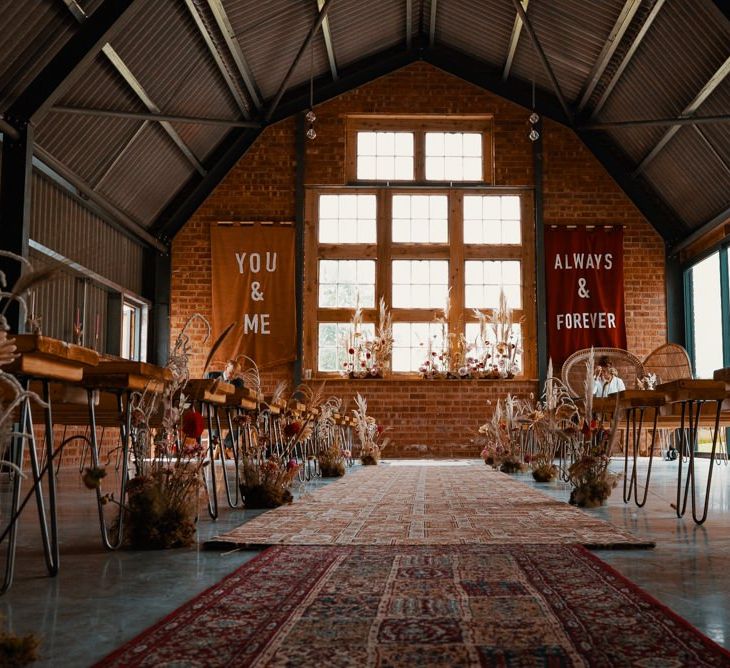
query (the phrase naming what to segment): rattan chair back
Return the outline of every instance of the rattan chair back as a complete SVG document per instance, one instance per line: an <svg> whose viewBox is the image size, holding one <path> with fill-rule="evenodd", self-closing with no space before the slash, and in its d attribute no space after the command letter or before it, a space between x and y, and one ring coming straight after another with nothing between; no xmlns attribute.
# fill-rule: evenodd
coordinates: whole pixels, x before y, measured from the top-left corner
<svg viewBox="0 0 730 668"><path fill-rule="evenodd" d="M644 377L644 370L641 360L630 352L619 348L600 347L593 349L596 366L601 356L608 356L612 364L616 369L626 388L631 389L636 388L637 379ZM585 393L586 365L591 349L581 349L572 354L563 364L561 377L573 397L582 397Z"/></svg>
<svg viewBox="0 0 730 668"><path fill-rule="evenodd" d="M654 350L644 359L643 364L645 373L654 373L657 377L657 384L682 379L693 378L691 364L687 351L680 345L672 343L665 343Z"/></svg>

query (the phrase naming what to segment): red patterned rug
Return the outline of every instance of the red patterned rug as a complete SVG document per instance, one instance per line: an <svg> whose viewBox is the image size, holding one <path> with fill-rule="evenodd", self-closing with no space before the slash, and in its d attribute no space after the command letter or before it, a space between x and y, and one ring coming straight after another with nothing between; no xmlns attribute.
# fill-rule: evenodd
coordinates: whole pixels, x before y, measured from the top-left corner
<svg viewBox="0 0 730 668"><path fill-rule="evenodd" d="M563 667L568 666L730 666L730 654L581 547L552 545L512 546L472 545L464 546L307 546L270 548L97 664L104 667L161 666L425 666Z"/></svg>
<svg viewBox="0 0 730 668"><path fill-rule="evenodd" d="M481 462L465 466L443 465L424 466L415 461L413 465L365 467L291 504L268 512L207 543L207 547L290 544L307 545L433 545L468 544L581 544L587 547L653 547L653 543L641 539L591 514L554 499L509 476L490 469Z"/></svg>

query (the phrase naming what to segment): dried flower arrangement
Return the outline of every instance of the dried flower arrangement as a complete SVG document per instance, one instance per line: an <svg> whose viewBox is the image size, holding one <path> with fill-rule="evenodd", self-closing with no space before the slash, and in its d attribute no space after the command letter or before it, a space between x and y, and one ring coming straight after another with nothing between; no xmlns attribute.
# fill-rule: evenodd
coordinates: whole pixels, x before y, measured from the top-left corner
<svg viewBox="0 0 730 668"><path fill-rule="evenodd" d="M21 636L12 633L8 631L0 631L0 666L5 666L13 668L19 668L31 664L39 659L38 649L40 644L40 639L34 634L29 634ZM4 618L0 618L0 622L4 622Z"/></svg>
<svg viewBox="0 0 730 668"><path fill-rule="evenodd" d="M389 367L393 344L392 325L392 317L386 306L384 298L381 297L379 304L379 315L376 333L374 340L369 340L362 330L363 317L361 308L358 303L350 323L351 332L342 343L347 352L341 375L351 378L382 378L386 373Z"/></svg>
<svg viewBox="0 0 730 668"><path fill-rule="evenodd" d="M557 477L559 471L554 462L562 449L566 451L574 451L576 440L580 435L576 427L578 410L567 388L560 379L554 377L552 360L549 361L547 377L541 401L537 403L529 417L530 423L529 428L534 447L531 463L533 478L538 482L549 482Z"/></svg>
<svg viewBox="0 0 730 668"><path fill-rule="evenodd" d="M520 372L518 356L521 352L519 337L516 330L512 310L508 303L504 292L500 290L499 306L487 314L477 309L473 311L480 324L480 333L472 348L472 354L467 357L463 373L471 377L496 379L501 378L512 378Z"/></svg>
<svg viewBox="0 0 730 668"><path fill-rule="evenodd" d="M516 473L524 470L525 466L522 443L524 416L529 411L529 402L519 399L509 394L504 400L498 400L490 420L481 426L476 442L483 446L481 456L486 464L505 473Z"/></svg>
<svg viewBox="0 0 730 668"><path fill-rule="evenodd" d="M580 430L574 462L568 468L568 480L573 487L570 497L570 503L582 507L596 507L604 504L617 484L621 475L608 470L612 451L619 437L618 420L619 411L614 409L612 424L607 428L596 420L593 413L593 398L595 374L595 356L592 348L586 362L586 372L582 410L578 414L578 423Z"/></svg>
<svg viewBox="0 0 730 668"><path fill-rule="evenodd" d="M367 415L367 402L365 398L358 393L355 399L357 408L352 410L356 423L357 432L360 443L360 457L362 465L378 465L382 452L389 443L389 438L383 438L381 442L382 435L388 430L382 426L378 424L374 417Z"/></svg>
<svg viewBox="0 0 730 668"><path fill-rule="evenodd" d="M314 430L314 437L316 441L320 445L318 458L319 462L319 467L322 477L342 477L345 473L345 458L341 442L340 432L334 416L342 411L342 400L337 397L331 397L320 407L320 414L316 422Z"/></svg>

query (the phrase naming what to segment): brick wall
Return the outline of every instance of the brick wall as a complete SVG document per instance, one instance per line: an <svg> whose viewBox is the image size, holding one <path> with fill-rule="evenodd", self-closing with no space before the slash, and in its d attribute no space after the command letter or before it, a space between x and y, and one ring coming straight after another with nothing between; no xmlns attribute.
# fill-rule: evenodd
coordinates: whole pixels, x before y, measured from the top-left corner
<svg viewBox="0 0 730 668"><path fill-rule="evenodd" d="M307 144L306 184L342 184L345 180L345 119L347 113L371 113L494 114L495 185L530 186L534 184L528 117L529 111L424 63L415 63L317 107L317 139ZM663 242L572 131L551 121L544 126L544 218L546 224L620 224L625 226L625 281L628 348L642 357L666 340ZM197 310L210 318L210 262L209 225L219 220L293 220L295 216L295 122L289 119L267 129L178 234L172 245L171 335L176 336L189 314ZM352 396L359 390L369 398L375 416L398 426L393 435L399 449L422 442L444 454L462 446L487 413L486 401L511 391L525 394L536 390L536 383L512 383L437 381L366 381L359 383L336 381L328 383L328 392ZM264 386L269 392L280 379L291 379L292 367L288 365L263 373ZM192 360L193 372L199 372L208 349L200 344L203 329L198 326L192 332L197 348Z"/></svg>

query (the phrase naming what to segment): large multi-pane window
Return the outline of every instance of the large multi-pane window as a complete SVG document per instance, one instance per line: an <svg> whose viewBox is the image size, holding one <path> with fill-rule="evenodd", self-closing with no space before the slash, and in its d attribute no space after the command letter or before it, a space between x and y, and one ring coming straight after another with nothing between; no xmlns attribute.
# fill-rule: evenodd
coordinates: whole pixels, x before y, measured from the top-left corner
<svg viewBox="0 0 730 668"><path fill-rule="evenodd" d="M472 337L479 333L477 309L483 312L499 306L500 291L504 292L517 323L524 317L514 336L530 336L534 330L534 313L526 306L534 303L533 203L530 189L491 188L492 170L491 118L483 117L448 119L413 118L377 119L362 117L348 120L347 178L349 186L309 188L307 210L305 318L305 366L323 374L337 372L346 363L347 343L353 335L349 323L357 305L362 309L361 339L374 336L381 297L392 311L394 341L390 368L395 373L416 373L429 356L441 354L444 335ZM534 350L523 352L523 374L534 375Z"/></svg>

